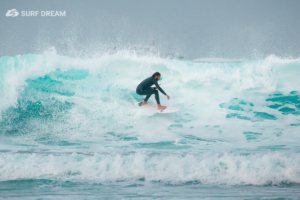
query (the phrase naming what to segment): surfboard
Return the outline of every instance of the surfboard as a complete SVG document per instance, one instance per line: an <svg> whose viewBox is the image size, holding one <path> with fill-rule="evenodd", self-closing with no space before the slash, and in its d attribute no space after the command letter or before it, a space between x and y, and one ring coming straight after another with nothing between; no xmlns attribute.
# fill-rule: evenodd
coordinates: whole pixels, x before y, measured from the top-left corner
<svg viewBox="0 0 300 200"><path fill-rule="evenodd" d="M158 110L157 105L158 104L149 103L145 105L140 105L143 103L141 102L136 102L136 104L134 105L141 107L139 108L145 109L152 112L159 113L171 113L179 111L179 109L177 108L175 108L167 106L167 108Z"/></svg>

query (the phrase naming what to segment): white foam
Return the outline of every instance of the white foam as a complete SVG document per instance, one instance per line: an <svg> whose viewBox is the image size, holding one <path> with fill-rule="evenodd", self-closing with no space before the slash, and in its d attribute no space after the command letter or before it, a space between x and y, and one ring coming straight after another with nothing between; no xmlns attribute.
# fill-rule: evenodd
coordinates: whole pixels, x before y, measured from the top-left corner
<svg viewBox="0 0 300 200"><path fill-rule="evenodd" d="M89 181L97 183L108 183L120 181L140 180L151 181L156 181L173 184L180 184L188 182L199 182L203 184L217 185L221 184L232 185L276 185L294 183L300 183L300 155L297 153L272 153L243 155L228 153L217 154L209 153L194 155L167 154L169 153L150 155L145 152L129 153L131 154L109 153L103 152L88 156L81 154L74 153L70 155L43 155L34 153L32 154L0 154L0 181L27 179L44 179L68 181L77 181L84 182Z"/></svg>

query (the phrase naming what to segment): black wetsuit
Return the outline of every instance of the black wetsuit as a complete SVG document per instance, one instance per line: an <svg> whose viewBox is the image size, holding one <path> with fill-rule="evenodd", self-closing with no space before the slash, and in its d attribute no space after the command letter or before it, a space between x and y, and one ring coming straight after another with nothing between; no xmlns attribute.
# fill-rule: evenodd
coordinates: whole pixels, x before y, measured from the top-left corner
<svg viewBox="0 0 300 200"><path fill-rule="evenodd" d="M167 94L162 90L158 84L156 79L151 76L152 77L147 78L141 82L138 86L136 90L136 93L140 95L147 95L144 101L147 102L151 95L154 94L155 94L155 97L157 104L160 104L159 96L158 92L155 88L151 88L152 85L155 84L156 88L162 93L165 95Z"/></svg>

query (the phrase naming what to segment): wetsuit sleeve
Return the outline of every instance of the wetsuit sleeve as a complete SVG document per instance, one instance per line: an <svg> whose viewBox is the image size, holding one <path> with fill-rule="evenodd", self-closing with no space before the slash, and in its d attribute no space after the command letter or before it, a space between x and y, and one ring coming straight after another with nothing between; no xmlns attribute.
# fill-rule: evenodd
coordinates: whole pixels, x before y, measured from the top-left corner
<svg viewBox="0 0 300 200"><path fill-rule="evenodd" d="M166 95L166 94L158 84L157 81L154 81L154 83L158 90L165 95Z"/></svg>

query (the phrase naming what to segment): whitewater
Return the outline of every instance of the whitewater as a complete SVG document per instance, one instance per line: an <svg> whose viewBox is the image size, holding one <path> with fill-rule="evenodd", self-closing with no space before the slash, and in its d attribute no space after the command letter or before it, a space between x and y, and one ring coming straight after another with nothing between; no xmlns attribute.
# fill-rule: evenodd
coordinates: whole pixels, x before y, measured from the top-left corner
<svg viewBox="0 0 300 200"><path fill-rule="evenodd" d="M300 147L299 143L300 119L300 59L282 58L271 55L263 59L234 62L197 62L167 59L158 56L138 55L129 51L119 51L114 54L105 54L92 57L71 57L59 55L54 51L49 51L42 54L30 54L15 56L5 56L0 58L0 180L1 196L10 198L35 199L39 198L52 199L70 198L75 199L111 198L118 199L165 199L202 198L213 199L300 198ZM160 92L161 105L179 108L179 112L167 114L159 114L146 111L133 105L134 101L142 101L143 97L135 93L137 84L158 70L162 75L161 87L171 97L170 101ZM154 95L149 101L155 103Z"/></svg>

